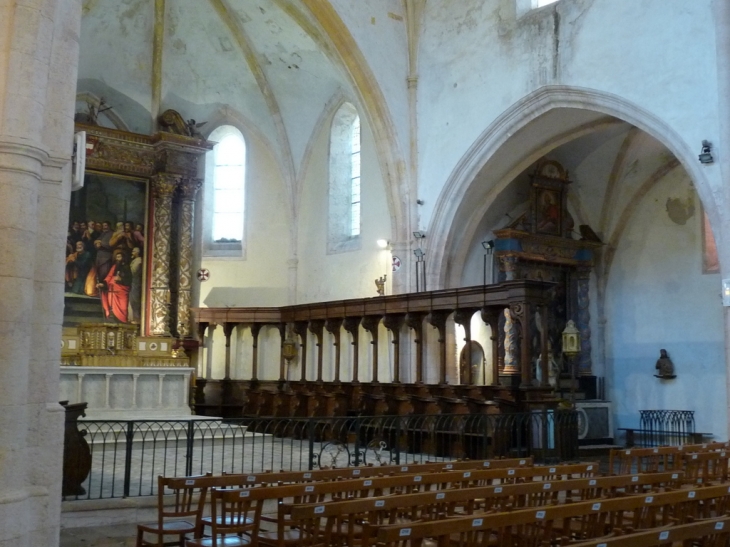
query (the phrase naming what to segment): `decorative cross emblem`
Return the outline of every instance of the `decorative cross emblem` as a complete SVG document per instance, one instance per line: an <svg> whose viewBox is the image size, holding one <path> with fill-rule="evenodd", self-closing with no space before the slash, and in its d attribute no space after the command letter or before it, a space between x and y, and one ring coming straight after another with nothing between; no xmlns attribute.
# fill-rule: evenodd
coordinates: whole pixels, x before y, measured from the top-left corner
<svg viewBox="0 0 730 547"><path fill-rule="evenodd" d="M202 282L202 281L206 281L208 280L210 276L210 272L207 268L202 268L198 270L197 275L198 280Z"/></svg>

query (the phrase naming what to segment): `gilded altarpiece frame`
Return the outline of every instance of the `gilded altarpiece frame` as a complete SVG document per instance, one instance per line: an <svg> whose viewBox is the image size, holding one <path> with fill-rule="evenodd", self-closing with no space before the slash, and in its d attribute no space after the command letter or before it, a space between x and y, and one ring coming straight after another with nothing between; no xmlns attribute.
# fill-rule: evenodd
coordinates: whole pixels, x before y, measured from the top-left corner
<svg viewBox="0 0 730 547"><path fill-rule="evenodd" d="M86 188L77 192L85 193L97 186L94 199L103 203L85 204L84 193L72 198L69 231L74 230L74 221L85 207L84 215L109 217L112 233L121 221L120 234L114 243L130 241L128 258L131 262L135 246L145 250L135 264L142 263L141 281L142 289L138 316L129 306L126 321L123 313L107 315L98 296L94 302L100 316L89 321L71 320L64 323L64 350L68 353L72 344L81 343L84 328L96 323L108 325L139 325L140 351L154 351L164 348L171 352L173 339L191 341L193 333L190 320L190 309L194 265L192 247L194 200L202 183L203 155L212 149L213 144L199 137L175 132L160 132L149 136L78 123L75 130L87 132ZM113 277L94 280L99 290L107 290L115 281ZM144 343L143 338L170 338L170 343ZM71 275L66 288L72 288L73 280ZM136 198L129 193L130 188L136 189ZM114 254L119 244L107 250ZM131 230L124 222L132 222ZM97 191L104 186L107 191Z"/></svg>

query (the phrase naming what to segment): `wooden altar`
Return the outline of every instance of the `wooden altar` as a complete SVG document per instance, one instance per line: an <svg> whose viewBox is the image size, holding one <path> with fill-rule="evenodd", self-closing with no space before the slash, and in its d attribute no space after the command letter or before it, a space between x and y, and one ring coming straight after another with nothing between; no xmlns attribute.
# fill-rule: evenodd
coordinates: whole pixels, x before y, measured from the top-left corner
<svg viewBox="0 0 730 547"><path fill-rule="evenodd" d="M581 224L577 233L567 206L570 181L564 168L557 162L545 160L539 162L531 178L529 209L504 229L495 231L495 255L499 263L499 281L524 280L548 281L555 284L549 295L549 313L546 322L548 348L540 346L540 341L534 338L530 342L533 356L547 351L554 362L562 363L562 332L568 320L573 319L581 334L581 352L577 358L577 373L581 387L589 398L596 398L596 379L592 372L589 283L596 251L603 245L590 227ZM511 317L507 314L500 319L501 333L499 352L503 371L513 371L521 350L511 338ZM570 376L571 372L566 362L561 367L562 376ZM540 331L539 317L533 317L532 321Z"/></svg>

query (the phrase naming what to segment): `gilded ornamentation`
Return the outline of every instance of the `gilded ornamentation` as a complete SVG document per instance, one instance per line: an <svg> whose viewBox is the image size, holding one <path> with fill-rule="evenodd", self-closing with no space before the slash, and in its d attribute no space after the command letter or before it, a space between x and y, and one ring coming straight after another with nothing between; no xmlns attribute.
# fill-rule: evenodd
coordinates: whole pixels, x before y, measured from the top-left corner
<svg viewBox="0 0 730 547"><path fill-rule="evenodd" d="M151 150L137 144L120 141L95 139L92 143L91 152L87 157L87 168L110 170L120 169L121 171L148 174L154 171L155 163L154 156Z"/></svg>
<svg viewBox="0 0 730 547"><path fill-rule="evenodd" d="M156 168L159 172L174 173L191 177L195 176L198 171L198 156L187 152L167 149L157 151L155 160Z"/></svg>
<svg viewBox="0 0 730 547"><path fill-rule="evenodd" d="M172 195L179 181L179 177L166 174L159 174L152 178L152 190L154 197L154 221L152 278L150 295L151 303L150 332L154 335L169 335L170 311L170 265L171 209Z"/></svg>
<svg viewBox="0 0 730 547"><path fill-rule="evenodd" d="M571 259L575 257L576 249L568 247L561 247L553 246L526 240L522 240L522 248L525 253L542 255L548 258L556 258Z"/></svg>
<svg viewBox="0 0 730 547"><path fill-rule="evenodd" d="M194 198L203 181L199 179L183 179L180 187L182 198L180 219L179 246L178 285L177 320L177 332L179 337L191 337L190 309L191 299L191 287L193 263Z"/></svg>

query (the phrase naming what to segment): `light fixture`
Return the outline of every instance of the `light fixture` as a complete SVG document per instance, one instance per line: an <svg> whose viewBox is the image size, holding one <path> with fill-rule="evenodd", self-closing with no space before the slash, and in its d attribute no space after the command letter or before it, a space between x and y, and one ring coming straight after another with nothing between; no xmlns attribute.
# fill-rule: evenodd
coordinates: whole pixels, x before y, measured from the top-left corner
<svg viewBox="0 0 730 547"><path fill-rule="evenodd" d="M389 244L389 241L385 239L378 239L377 242L378 247L382 248L383 249L387 248Z"/></svg>
<svg viewBox="0 0 730 547"><path fill-rule="evenodd" d="M422 239L426 237L425 232L418 231L414 231L413 234L414 238L418 239Z"/></svg>
<svg viewBox="0 0 730 547"><path fill-rule="evenodd" d="M703 164L713 164L714 159L711 153L712 144L706 140L702 140L702 149L699 155L699 161Z"/></svg>
<svg viewBox="0 0 730 547"><path fill-rule="evenodd" d="M418 248L414 250L414 254L418 259L422 259L425 254L425 252L420 248Z"/></svg>
<svg viewBox="0 0 730 547"><path fill-rule="evenodd" d="M494 240L490 240L488 241L484 241L481 243L483 247L486 251L491 252L492 249L494 249L495 244Z"/></svg>
<svg viewBox="0 0 730 547"><path fill-rule="evenodd" d="M562 341L563 345L562 349L563 353L570 357L576 357L580 352L580 333L573 320L569 320L567 323L565 328L562 333Z"/></svg>

